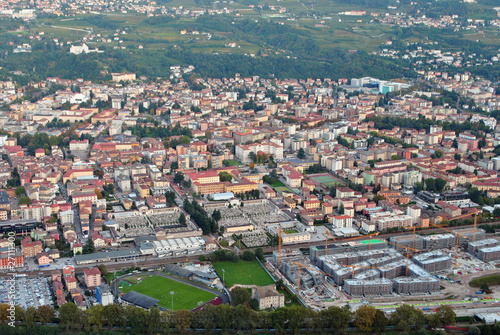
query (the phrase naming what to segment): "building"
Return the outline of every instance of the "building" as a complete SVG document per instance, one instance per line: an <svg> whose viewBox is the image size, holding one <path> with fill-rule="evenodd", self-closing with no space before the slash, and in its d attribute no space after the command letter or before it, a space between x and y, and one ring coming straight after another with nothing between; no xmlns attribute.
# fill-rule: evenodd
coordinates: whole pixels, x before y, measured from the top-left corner
<svg viewBox="0 0 500 335"><path fill-rule="evenodd" d="M40 241L32 241L30 237L26 237L21 243L24 258L25 257L32 257L36 256L40 253L42 252L42 242Z"/></svg>
<svg viewBox="0 0 500 335"><path fill-rule="evenodd" d="M333 222L332 222L336 227L337 228L352 228L352 217L348 215L339 215L333 217Z"/></svg>
<svg viewBox="0 0 500 335"><path fill-rule="evenodd" d="M258 287L252 288L252 298L257 300L259 309L264 310L270 308L275 308L284 307L285 303L284 294L277 292L275 285L267 285L269 286Z"/></svg>
<svg viewBox="0 0 500 335"><path fill-rule="evenodd" d="M251 162L250 153L254 153L255 155L264 153L268 156L273 156L275 160L279 160L283 159L283 146L273 142L265 142L261 143L255 143L246 145L242 144L236 146L235 152L238 159L239 160L244 163L248 163Z"/></svg>
<svg viewBox="0 0 500 335"><path fill-rule="evenodd" d="M96 297L99 303L103 306L113 304L114 301L113 296L110 289L108 285L104 284L105 285L101 285L97 286L96 291Z"/></svg>
<svg viewBox="0 0 500 335"><path fill-rule="evenodd" d="M101 274L98 268L94 267L95 268L88 269L84 269L84 277L85 283L88 288L94 288L100 285L101 285Z"/></svg>

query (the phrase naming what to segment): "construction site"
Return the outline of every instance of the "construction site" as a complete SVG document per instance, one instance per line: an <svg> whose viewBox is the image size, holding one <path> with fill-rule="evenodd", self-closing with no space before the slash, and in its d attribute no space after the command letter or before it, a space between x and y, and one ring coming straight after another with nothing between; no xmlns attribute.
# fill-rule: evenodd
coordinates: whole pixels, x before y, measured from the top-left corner
<svg viewBox="0 0 500 335"><path fill-rule="evenodd" d="M485 230L472 228L452 230L438 226L444 231L437 234L427 235L411 234L393 237L388 241L376 238L376 234L346 239L338 243L333 236L326 236L324 245L311 246L308 256L296 249L292 250L281 248L282 234L281 229L279 250L274 252L270 260L279 276L295 289L298 295L309 304L317 304L321 301L331 301L339 298L396 297L418 295L435 295L440 293L440 280L449 275L475 272L494 269L494 263L500 260L500 241L492 238L486 239Z"/></svg>

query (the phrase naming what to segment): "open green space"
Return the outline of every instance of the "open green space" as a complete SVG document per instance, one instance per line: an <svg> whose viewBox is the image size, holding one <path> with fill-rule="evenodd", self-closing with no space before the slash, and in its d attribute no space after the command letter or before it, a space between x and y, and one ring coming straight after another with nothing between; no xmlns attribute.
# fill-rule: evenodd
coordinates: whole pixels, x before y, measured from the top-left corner
<svg viewBox="0 0 500 335"><path fill-rule="evenodd" d="M172 297L171 293L173 290L173 302L174 310L179 310L186 309L190 310L215 298L216 294L199 289L171 279L155 275L149 276L144 276L140 275L136 277L138 283L130 286L125 286L120 289L123 293L126 293L133 290L134 291L159 300L158 305L167 309L172 309Z"/></svg>
<svg viewBox="0 0 500 335"><path fill-rule="evenodd" d="M285 186L281 181L277 180L274 183L270 184L270 186L275 187L285 187Z"/></svg>
<svg viewBox="0 0 500 335"><path fill-rule="evenodd" d="M231 160L224 160L223 163L224 165L229 167L230 166L238 166L243 164L237 160L233 160L235 159Z"/></svg>
<svg viewBox="0 0 500 335"><path fill-rule="evenodd" d="M275 187L274 189L279 192L281 193L287 191L285 192L289 192L292 193L292 189L291 191L288 187L284 186L282 187Z"/></svg>
<svg viewBox="0 0 500 335"><path fill-rule="evenodd" d="M226 286L229 288L236 284L249 285L264 286L269 285L274 283L272 279L257 261L241 261L237 262L227 261L217 262L212 264L220 278L224 278ZM223 268L225 272L224 275Z"/></svg>
<svg viewBox="0 0 500 335"><path fill-rule="evenodd" d="M289 234L299 233L298 232L296 229L291 229L289 230L285 230L284 233Z"/></svg>
<svg viewBox="0 0 500 335"><path fill-rule="evenodd" d="M488 284L486 285L491 286L500 285L500 274L492 274L494 275L490 275L479 278L474 279L470 281L469 285L473 287L479 287L483 284Z"/></svg>
<svg viewBox="0 0 500 335"><path fill-rule="evenodd" d="M313 176L309 178L313 179L318 182L327 187L333 187L342 184L339 180L337 180L331 176L327 175L323 175L319 176Z"/></svg>

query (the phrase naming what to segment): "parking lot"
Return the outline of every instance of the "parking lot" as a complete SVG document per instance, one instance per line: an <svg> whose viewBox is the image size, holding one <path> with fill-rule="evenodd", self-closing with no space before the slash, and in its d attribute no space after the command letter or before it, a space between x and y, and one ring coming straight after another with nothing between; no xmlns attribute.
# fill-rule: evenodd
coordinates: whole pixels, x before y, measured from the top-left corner
<svg viewBox="0 0 500 335"><path fill-rule="evenodd" d="M20 306L25 309L30 306L37 309L43 305L47 305L54 306L49 282L49 278L26 278L18 277L15 281L15 285L16 299L15 304ZM0 279L0 303L9 303L8 296L9 285L6 279Z"/></svg>

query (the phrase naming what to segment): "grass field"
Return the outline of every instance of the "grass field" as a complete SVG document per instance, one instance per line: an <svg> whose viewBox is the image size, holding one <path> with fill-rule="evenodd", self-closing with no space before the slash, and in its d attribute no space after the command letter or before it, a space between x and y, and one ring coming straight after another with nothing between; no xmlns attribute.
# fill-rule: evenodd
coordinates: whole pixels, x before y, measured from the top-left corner
<svg viewBox="0 0 500 335"><path fill-rule="evenodd" d="M289 234L299 233L298 232L296 229L292 229L290 230L285 230L284 233Z"/></svg>
<svg viewBox="0 0 500 335"><path fill-rule="evenodd" d="M339 181L332 177L328 175L323 175L321 176L311 177L311 179L313 179L318 182L327 187L332 187L341 184Z"/></svg>
<svg viewBox="0 0 500 335"><path fill-rule="evenodd" d="M251 285L264 286L273 284L273 280L265 271L257 261L241 261L236 263L231 261L216 262L213 265L220 278L223 278L223 268L225 271L225 283L228 288L232 287L234 284Z"/></svg>
<svg viewBox="0 0 500 335"><path fill-rule="evenodd" d="M290 192L291 192L293 191L288 188L289 187L284 186L282 187L275 187L275 190L281 193L285 191Z"/></svg>
<svg viewBox="0 0 500 335"><path fill-rule="evenodd" d="M482 285L481 284L485 283L490 286L499 285L500 285L500 274L495 274L483 277L474 279L470 281L469 285L473 287L479 287Z"/></svg>
<svg viewBox="0 0 500 335"><path fill-rule="evenodd" d="M224 160L223 162L225 166L238 166L243 164L237 160Z"/></svg>
<svg viewBox="0 0 500 335"><path fill-rule="evenodd" d="M174 293L174 310L188 309L189 310L195 308L201 304L211 300L217 296L212 293L160 276L152 275L154 276L137 276L136 279L143 278L140 283L128 286L119 287L120 291L126 293L132 290L159 300L158 305L167 309L172 309L172 297L170 293L172 290Z"/></svg>
<svg viewBox="0 0 500 335"><path fill-rule="evenodd" d="M277 180L277 181L271 184L270 185L270 186L275 187L285 187L285 186L281 181Z"/></svg>

